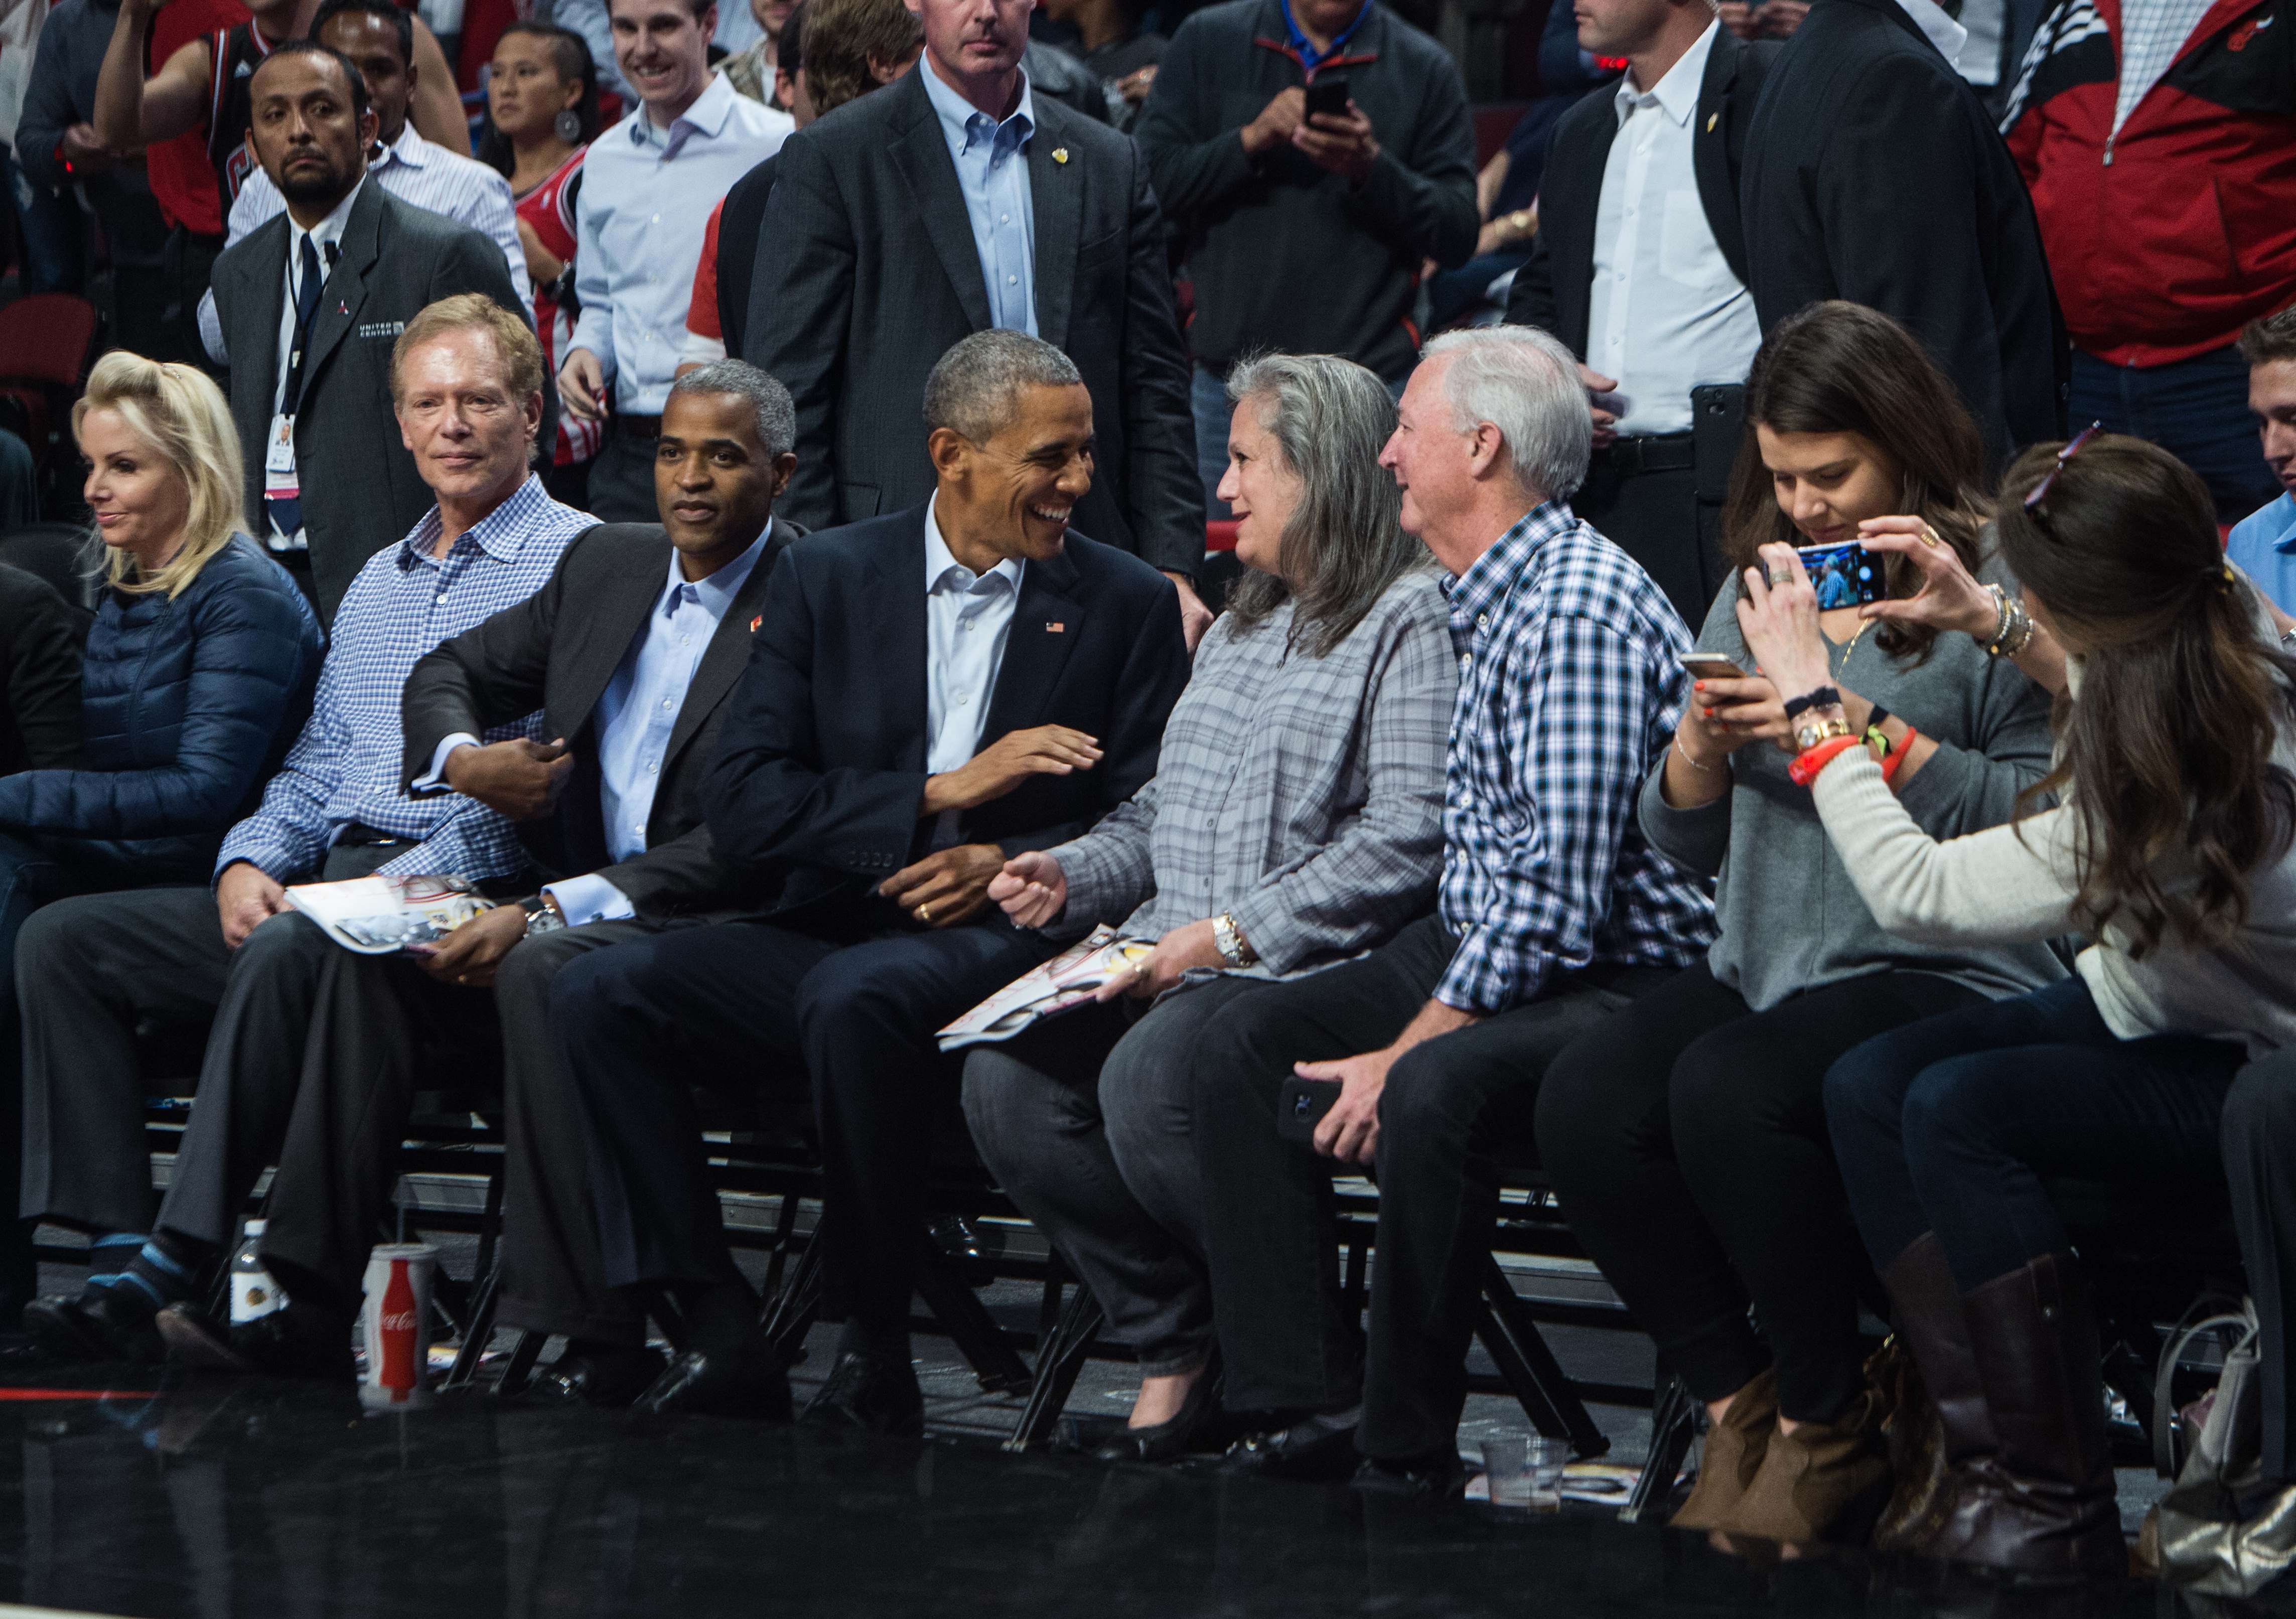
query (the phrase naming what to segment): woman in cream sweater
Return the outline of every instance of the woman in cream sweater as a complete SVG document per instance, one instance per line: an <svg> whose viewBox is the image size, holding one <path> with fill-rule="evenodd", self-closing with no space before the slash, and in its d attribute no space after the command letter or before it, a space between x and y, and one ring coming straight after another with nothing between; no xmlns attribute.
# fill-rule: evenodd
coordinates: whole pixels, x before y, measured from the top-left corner
<svg viewBox="0 0 2296 1619"><path fill-rule="evenodd" d="M1826 1080L1827 1116L1863 1239L1884 1268L1926 1247L1941 1256L1954 1283L1901 1328L1943 1417L1949 1474L1917 1543L1928 1555L2046 1574L2116 1574L2125 1568L2100 1383L2096 1321L2043 1177L2066 1175L2149 1186L2219 1178L2218 1126L2227 1090L2243 1061L2296 1041L2296 729L2290 699L2296 675L2259 596L2224 563L2207 491L2189 469L2149 443L2091 431L2068 446L2031 450L2010 470L1997 514L1998 543L2024 598L1980 600L1939 560L1923 609L1997 646L2053 639L2064 653L2054 772L2035 789L2058 800L2009 824L1940 843L1918 829L1890 789L1868 745L1846 734L1815 739L1796 761L1829 834L1876 920L1906 938L1931 942L2082 937L2073 977L2028 995L1950 1012L1869 1041L1838 1061ZM1767 547L1740 611L1749 646L1780 691L1809 699L1808 718L1834 720L1812 589L1790 549Z"/></svg>

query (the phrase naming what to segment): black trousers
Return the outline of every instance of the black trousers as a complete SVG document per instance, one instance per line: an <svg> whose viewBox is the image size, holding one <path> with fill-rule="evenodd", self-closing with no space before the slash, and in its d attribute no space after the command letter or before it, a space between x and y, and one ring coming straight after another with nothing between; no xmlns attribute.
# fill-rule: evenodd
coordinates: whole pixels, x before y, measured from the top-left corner
<svg viewBox="0 0 2296 1619"><path fill-rule="evenodd" d="M2296 1350L2289 1313L2296 1304L2296 1050L2284 1050L2241 1071L2225 1101L2221 1128L2221 1147L2245 1269L2261 1328L2262 1476L2268 1483L2296 1484L2296 1410L2290 1402L2289 1358Z"/></svg>
<svg viewBox="0 0 2296 1619"><path fill-rule="evenodd" d="M1826 1132L1822 1086L1835 1059L1876 1033L1982 1000L1977 992L1931 974L1888 971L1826 985L1756 1014L1701 962L1590 1033L1554 1060L1538 1107L1540 1152L1575 1232L1671 1367L1703 1402L1730 1395L1775 1360L1782 1410L1795 1420L1831 1421L1852 1402L1862 1384L1857 1316L1861 1296L1879 1294L1849 1210ZM1759 1337L1747 1320L1750 1297L1762 1327Z"/></svg>
<svg viewBox="0 0 2296 1619"><path fill-rule="evenodd" d="M1720 504L1701 499L1696 472L1690 467L1637 472L1621 466L1611 453L1596 451L1585 482L1570 501L1572 511L1634 558L1662 590L1695 637L1727 571L1720 552Z"/></svg>
<svg viewBox="0 0 2296 1619"><path fill-rule="evenodd" d="M2076 977L2021 997L1962 1009L1866 1043L1836 1063L1825 1083L1826 1111L1861 1232L1877 1263L1886 1263L1923 1232L1934 1231L1964 1293L2071 1243L2043 1182L2052 1176L2104 1181L2161 1193L2177 1186L2213 1189L2224 1171L2218 1143L2226 1095L2246 1052L2234 1043L2178 1034L2122 1041L2104 1024L2085 982Z"/></svg>
<svg viewBox="0 0 2296 1619"><path fill-rule="evenodd" d="M588 510L603 522L659 522L660 519L653 477L656 440L622 432L610 416L601 449L589 464L586 488Z"/></svg>
<svg viewBox="0 0 2296 1619"><path fill-rule="evenodd" d="M754 1097L767 1086L809 1080L824 1159L824 1280L830 1310L881 1336L906 1329L935 1122L955 1110L962 1062L939 1053L932 1032L1052 953L1051 944L998 918L969 925L841 944L762 921L688 928L594 952L564 967L553 982L552 1018L571 1094L590 1134L596 1227L607 1286L722 1280L736 1274L725 1242L718 1203L703 1154L695 1085Z"/></svg>
<svg viewBox="0 0 2296 1619"><path fill-rule="evenodd" d="M1393 1066L1382 1095L1375 1165L1380 1197L1365 1375L1364 1334L1343 1305L1332 1214L1332 1175L1353 1171L1275 1132L1280 1091L1294 1063L1346 1057L1386 1046L1422 1008L1439 981L1457 942L1430 917L1363 958L1243 997L1214 1017L1197 1039L1194 1105L1204 1188L1207 1251L1229 1407L1238 1410L1342 1410L1362 1399L1358 1449L1374 1459L1416 1459L1452 1447L1466 1391L1464 1357L1477 1316L1477 1272L1496 1222L1500 1148L1523 1148L1531 1100L1555 1051L1665 975L1660 969L1603 968L1562 977L1533 1002L1419 1045Z"/></svg>

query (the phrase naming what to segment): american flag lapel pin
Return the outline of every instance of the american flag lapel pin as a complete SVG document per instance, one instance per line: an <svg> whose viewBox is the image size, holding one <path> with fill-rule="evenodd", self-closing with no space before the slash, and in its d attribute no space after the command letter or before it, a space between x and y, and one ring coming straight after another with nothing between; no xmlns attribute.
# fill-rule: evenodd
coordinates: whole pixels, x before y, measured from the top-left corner
<svg viewBox="0 0 2296 1619"><path fill-rule="evenodd" d="M348 315L348 312L347 301L339 299L338 314L343 315Z"/></svg>
<svg viewBox="0 0 2296 1619"><path fill-rule="evenodd" d="M762 624L762 614L753 617L749 628L750 634L755 634Z"/></svg>
<svg viewBox="0 0 2296 1619"><path fill-rule="evenodd" d="M1065 630L1064 621L1047 621L1045 626L1046 632L1049 634L1062 634Z"/></svg>

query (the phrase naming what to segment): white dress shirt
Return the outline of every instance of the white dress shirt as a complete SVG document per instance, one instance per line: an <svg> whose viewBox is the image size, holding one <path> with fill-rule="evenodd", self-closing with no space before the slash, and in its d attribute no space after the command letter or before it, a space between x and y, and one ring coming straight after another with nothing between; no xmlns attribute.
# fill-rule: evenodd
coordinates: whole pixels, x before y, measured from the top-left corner
<svg viewBox="0 0 2296 1619"><path fill-rule="evenodd" d="M283 405L293 346L302 243L307 238L311 241L323 275L331 275L350 211L365 182L363 178L324 219L307 232L291 222L283 269L283 297L275 348L274 408L275 414ZM283 534L266 519L263 527L267 546L274 551L308 550L308 539L299 527L292 535ZM318 311L324 313L324 295Z"/></svg>
<svg viewBox="0 0 2296 1619"><path fill-rule="evenodd" d="M1606 159L1595 224L1587 348L1588 367L1620 384L1600 402L1619 413L1618 430L1623 437L1677 433L1692 428L1691 390L1699 384L1742 382L1762 337L1751 294L1723 257L1705 213L1694 171L1693 138L1701 82L1719 25L1709 28L1651 91L1639 90L1629 72L1613 93L1619 127Z"/></svg>
<svg viewBox="0 0 2296 1619"><path fill-rule="evenodd" d="M655 126L644 104L590 145L578 205L577 292L582 308L570 345L594 353L613 388L615 410L630 414L660 414L678 362L699 257L709 215L736 181L778 150L795 125L788 114L739 95L722 74L714 72L701 96L665 130Z"/></svg>
<svg viewBox="0 0 2296 1619"><path fill-rule="evenodd" d="M398 200L446 217L489 237L502 249L513 287L524 307L531 308L531 286L517 229L513 201L507 180L492 168L427 142L409 120L397 141L371 153L366 175ZM285 210L284 200L266 174L258 168L249 176L227 215L227 249ZM198 316L202 340L209 355L220 364L229 358L210 290L203 295Z"/></svg>
<svg viewBox="0 0 2296 1619"><path fill-rule="evenodd" d="M2004 31L2007 25L2005 0L1965 0L1957 20L1966 33L1967 38L1955 62L1964 80L1979 88L1992 88L1998 84L2003 66Z"/></svg>
<svg viewBox="0 0 2296 1619"><path fill-rule="evenodd" d="M1023 576L1023 562L1009 558L978 576L953 556L937 524L937 494L928 503L924 521L927 629L928 774L944 773L959 768L976 755L1007 642ZM936 848L955 842L957 811L945 812L935 830Z"/></svg>
<svg viewBox="0 0 2296 1619"><path fill-rule="evenodd" d="M669 558L668 579L641 635L632 642L594 710L603 826L609 855L618 864L645 851L651 814L669 741L699 664L768 544L772 533L771 521L744 552L701 581L686 581L678 555ZM630 900L603 875L592 872L545 885L569 925L635 916ZM412 785L417 793L439 789L447 756L459 748L481 744L467 732L444 737L435 750L429 773Z"/></svg>
<svg viewBox="0 0 2296 1619"><path fill-rule="evenodd" d="M1917 28L1950 64L1958 63L1967 45L1968 30L1931 0L1896 0Z"/></svg>

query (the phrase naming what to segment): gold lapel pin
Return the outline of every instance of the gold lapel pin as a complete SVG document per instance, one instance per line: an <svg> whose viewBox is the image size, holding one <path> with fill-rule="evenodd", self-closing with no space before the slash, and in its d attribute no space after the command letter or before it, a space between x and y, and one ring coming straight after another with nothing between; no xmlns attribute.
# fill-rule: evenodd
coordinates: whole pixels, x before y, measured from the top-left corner
<svg viewBox="0 0 2296 1619"><path fill-rule="evenodd" d="M1069 161L1070 154L1068 150L1065 146L1055 148L1051 154L1054 161L1057 164L1064 165Z"/></svg>
<svg viewBox="0 0 2296 1619"><path fill-rule="evenodd" d="M1710 114L1706 126L1707 133L1713 133L1718 123L1718 112Z"/></svg>

